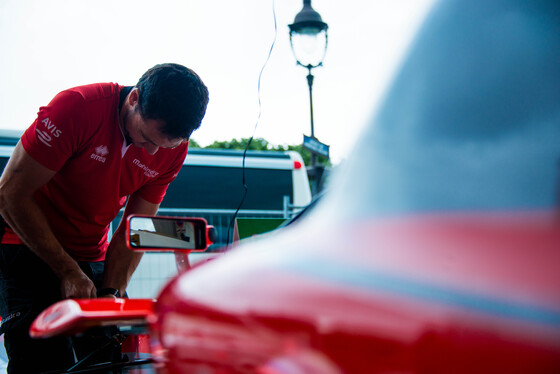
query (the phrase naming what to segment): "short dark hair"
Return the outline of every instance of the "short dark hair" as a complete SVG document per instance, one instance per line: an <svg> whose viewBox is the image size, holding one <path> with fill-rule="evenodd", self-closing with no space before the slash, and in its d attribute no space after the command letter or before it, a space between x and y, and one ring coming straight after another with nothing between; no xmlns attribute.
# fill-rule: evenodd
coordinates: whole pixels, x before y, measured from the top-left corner
<svg viewBox="0 0 560 374"><path fill-rule="evenodd" d="M163 121L163 125L160 131L171 139L181 138L188 139L194 130L200 127L201 122L205 114L209 98L208 90L198 75L190 69L178 64L170 63L156 65L145 72L136 85L139 92L138 107L143 118Z"/></svg>

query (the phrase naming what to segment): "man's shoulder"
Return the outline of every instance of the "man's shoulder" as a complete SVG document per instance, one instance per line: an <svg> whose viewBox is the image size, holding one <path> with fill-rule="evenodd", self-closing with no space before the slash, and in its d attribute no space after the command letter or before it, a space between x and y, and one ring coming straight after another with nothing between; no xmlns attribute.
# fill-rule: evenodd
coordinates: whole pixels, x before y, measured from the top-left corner
<svg viewBox="0 0 560 374"><path fill-rule="evenodd" d="M118 99L121 88L118 84L112 83L97 83L70 88L60 92L47 106L49 113L55 112L64 117L69 118L73 118L81 122L90 121L99 122L96 118L100 116L105 117L108 112L112 112L118 108Z"/></svg>
<svg viewBox="0 0 560 374"><path fill-rule="evenodd" d="M114 98L120 92L121 86L115 83L94 83L96 84L91 84L73 87L66 90L61 93L80 98L86 102L93 102L101 100L110 99Z"/></svg>

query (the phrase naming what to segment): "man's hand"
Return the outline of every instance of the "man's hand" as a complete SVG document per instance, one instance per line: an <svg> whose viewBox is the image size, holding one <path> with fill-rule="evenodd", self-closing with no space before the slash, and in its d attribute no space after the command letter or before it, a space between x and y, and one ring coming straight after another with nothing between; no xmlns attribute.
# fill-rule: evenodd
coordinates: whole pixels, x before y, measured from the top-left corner
<svg viewBox="0 0 560 374"><path fill-rule="evenodd" d="M61 296L63 299L72 298L97 298L97 291L92 281L80 270L75 270L66 274L60 278Z"/></svg>

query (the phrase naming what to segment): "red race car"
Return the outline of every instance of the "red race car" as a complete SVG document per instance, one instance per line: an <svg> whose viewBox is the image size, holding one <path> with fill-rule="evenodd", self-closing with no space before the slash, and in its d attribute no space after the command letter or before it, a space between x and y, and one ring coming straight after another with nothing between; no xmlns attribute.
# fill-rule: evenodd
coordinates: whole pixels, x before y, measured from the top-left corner
<svg viewBox="0 0 560 374"><path fill-rule="evenodd" d="M293 224L239 246L220 258L182 273L166 285L148 313L151 356L159 373L258 373L262 374L345 373L560 373L560 5L557 1L453 0L439 2L430 14L385 99L348 160L339 168L322 200Z"/></svg>

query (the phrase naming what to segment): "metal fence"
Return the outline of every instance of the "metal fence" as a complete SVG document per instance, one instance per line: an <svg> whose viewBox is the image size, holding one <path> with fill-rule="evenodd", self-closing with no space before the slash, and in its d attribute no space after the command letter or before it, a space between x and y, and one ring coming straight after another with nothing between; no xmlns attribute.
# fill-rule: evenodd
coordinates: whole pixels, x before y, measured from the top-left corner
<svg viewBox="0 0 560 374"><path fill-rule="evenodd" d="M175 261L175 257L173 253L154 253L146 252L143 257L129 284L127 291L130 297L139 298L154 298L166 282L173 276L177 274L177 270ZM159 208L158 215L190 217L201 217L206 219L208 223L216 228L217 232L217 242L209 248L208 252L218 251L232 241L233 235L232 221L235 211L226 209L218 210ZM303 208L289 205L289 199L284 199L284 210L240 210L236 217L239 218L278 218L289 219ZM193 254L190 256L196 256L199 254ZM120 216L116 218L120 221Z"/></svg>

